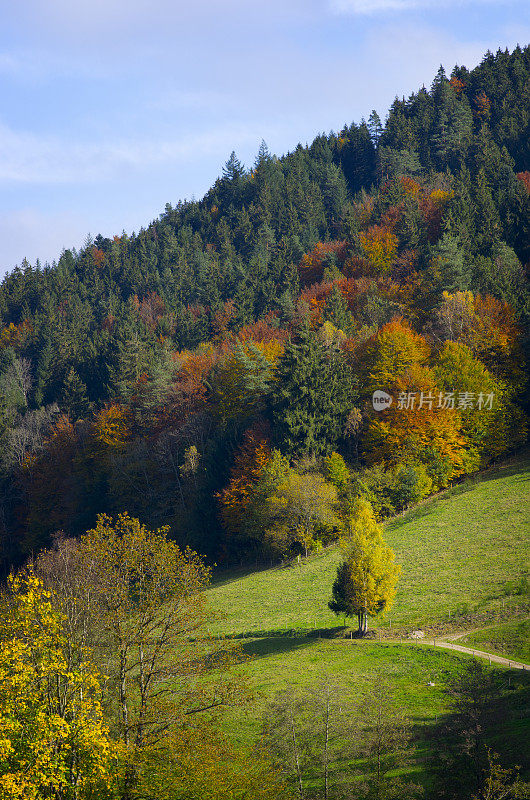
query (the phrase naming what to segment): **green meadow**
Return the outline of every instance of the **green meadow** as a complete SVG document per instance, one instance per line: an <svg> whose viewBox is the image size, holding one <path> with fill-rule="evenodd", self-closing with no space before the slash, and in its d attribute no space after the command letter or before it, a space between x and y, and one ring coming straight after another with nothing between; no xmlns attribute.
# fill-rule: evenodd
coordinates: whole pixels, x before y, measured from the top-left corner
<svg viewBox="0 0 530 800"><path fill-rule="evenodd" d="M530 554L530 457L515 459L451 489L384 526L384 537L396 553L396 560L403 568L394 606L386 619L371 620L372 627L408 629L444 622L466 626L466 617L478 614L495 622L495 616L522 610L528 605L528 596L523 593ZM225 617L214 627L217 633L256 635L293 629L306 630L332 627L342 623L327 608L336 567L341 557L340 549L336 546L300 562L251 573L218 575L208 593L212 606Z"/></svg>
<svg viewBox="0 0 530 800"><path fill-rule="evenodd" d="M336 546L302 561L254 572L218 574L208 592L211 604L222 616L210 632L238 641L247 660L239 668L257 694L252 709L232 708L226 720L232 735L241 745L249 747L258 741L266 706L277 693L289 689L300 695L318 692L324 681L337 685L347 702L358 703L379 679L387 681L395 706L405 712L415 729L418 743L416 764L409 766L409 775L422 784L429 781L425 766L430 754L429 735L449 712L447 682L471 656L412 642L405 635L413 629L432 625L434 630L471 631L461 642L491 652L500 652L501 641L504 654L530 662L528 604L526 574L529 552L529 495L530 458L520 457L458 485L385 525L384 534L403 570L394 606L386 619L369 620L378 640L355 640L340 629L344 622L329 611L327 605L341 550ZM530 674L494 666L501 679L507 719L492 738L492 746L504 755L518 756L521 742L528 738L530 725L523 712L530 690Z"/></svg>

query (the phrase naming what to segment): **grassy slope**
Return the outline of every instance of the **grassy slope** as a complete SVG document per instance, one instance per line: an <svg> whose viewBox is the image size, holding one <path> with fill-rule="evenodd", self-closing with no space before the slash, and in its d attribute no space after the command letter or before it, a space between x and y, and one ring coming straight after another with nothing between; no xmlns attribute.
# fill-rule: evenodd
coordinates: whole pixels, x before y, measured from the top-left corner
<svg viewBox="0 0 530 800"><path fill-rule="evenodd" d="M321 639L304 635L307 628L336 626L339 621L326 608L340 552L336 548L309 559L300 566L272 569L245 575L220 575L208 593L213 606L226 615L216 626L220 634L241 636L242 649L251 659L242 668L259 694L252 710L232 709L226 722L232 736L243 745L251 745L259 735L262 714L268 701L276 692L291 687L301 694L328 678L344 687L345 696L355 703L380 674L390 681L396 705L403 709L416 725L432 727L447 710L446 680L468 656L412 644ZM528 505L526 499L530 461L527 457L458 487L386 526L385 537L393 547L404 570L392 616L392 626L414 627L448 617L465 604L494 612L503 603L515 605L522 602L522 597L504 597L506 582L518 582L523 564L528 555ZM502 744L495 748L504 754L517 753L528 734L528 721L517 715L529 683L528 674L504 671L508 704L516 709L501 732ZM414 773L420 782L427 779L420 761ZM292 629L292 635L280 635L284 629Z"/></svg>
<svg viewBox="0 0 530 800"><path fill-rule="evenodd" d="M487 627L483 630L475 631L458 641L461 643L482 650L522 661L530 664L530 619L519 622L511 622Z"/></svg>
<svg viewBox="0 0 530 800"><path fill-rule="evenodd" d="M391 618L392 624L413 627L448 619L450 615L475 610L495 612L504 603L515 605L523 601L519 596L504 597L505 583L518 580L528 561L530 520L528 497L529 493L530 459L527 455L469 481L384 526L385 538L394 549L403 572ZM243 576L221 576L208 592L212 605L227 615L217 630L229 633L259 633L294 628L329 627L337 624L337 620L326 607L340 554L335 547L294 567L279 567Z"/></svg>

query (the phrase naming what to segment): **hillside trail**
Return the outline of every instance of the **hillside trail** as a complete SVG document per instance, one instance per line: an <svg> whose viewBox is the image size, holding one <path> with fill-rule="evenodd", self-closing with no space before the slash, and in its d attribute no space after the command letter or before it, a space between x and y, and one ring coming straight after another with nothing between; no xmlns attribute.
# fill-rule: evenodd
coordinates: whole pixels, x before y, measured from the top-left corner
<svg viewBox="0 0 530 800"><path fill-rule="evenodd" d="M410 644L422 644L456 651L471 655L475 657L487 660L491 663L496 663L512 669L526 670L530 671L530 664L507 658L476 649L453 643L454 641L470 633L472 631L467 631L459 634L452 634L442 639L429 639L415 640ZM409 643L405 640L401 640L402 643Z"/></svg>

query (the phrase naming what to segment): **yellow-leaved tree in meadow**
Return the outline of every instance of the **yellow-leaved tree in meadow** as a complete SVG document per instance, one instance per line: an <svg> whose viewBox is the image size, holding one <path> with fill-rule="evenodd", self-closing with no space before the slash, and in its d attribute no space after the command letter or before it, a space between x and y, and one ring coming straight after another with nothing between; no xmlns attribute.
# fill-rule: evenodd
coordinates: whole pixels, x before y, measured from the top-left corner
<svg viewBox="0 0 530 800"><path fill-rule="evenodd" d="M358 618L358 631L361 635L367 632L368 618L389 609L392 605L401 568L395 564L395 554L383 539L380 526L376 522L373 510L369 502L361 498L357 502L349 521L349 538L346 548L344 561L338 566L336 578L332 590L332 599L329 603L329 607L335 614Z"/></svg>

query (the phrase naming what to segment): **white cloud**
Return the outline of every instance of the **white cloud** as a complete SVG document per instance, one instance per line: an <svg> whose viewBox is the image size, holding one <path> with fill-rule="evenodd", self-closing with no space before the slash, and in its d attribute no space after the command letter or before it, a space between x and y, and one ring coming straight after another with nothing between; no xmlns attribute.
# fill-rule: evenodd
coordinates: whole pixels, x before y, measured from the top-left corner
<svg viewBox="0 0 530 800"><path fill-rule="evenodd" d="M31 264L39 257L42 262L55 260L64 248L81 246L87 235L86 224L74 214L67 212L47 214L33 208L26 207L0 215L0 240L2 244L2 262L0 262L0 276L26 257Z"/></svg>
<svg viewBox="0 0 530 800"><path fill-rule="evenodd" d="M243 124L227 123L204 132L191 132L168 140L129 140L105 141L94 143L70 142L57 137L40 137L31 133L15 131L0 123L0 182L9 183L45 184L92 183L109 179L124 170L141 170L158 165L179 163L190 159L197 160L203 156L219 154L223 156L233 148L259 142L263 133L262 126L249 127ZM269 133L275 130L270 126Z"/></svg>
<svg viewBox="0 0 530 800"><path fill-rule="evenodd" d="M341 13L364 15L375 14L386 11L404 11L413 10L419 8L437 8L458 5L490 5L492 4L503 5L511 0L331 0L331 7L334 12Z"/></svg>

